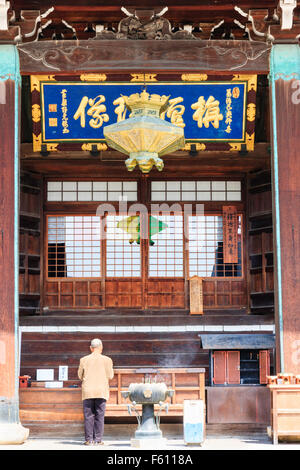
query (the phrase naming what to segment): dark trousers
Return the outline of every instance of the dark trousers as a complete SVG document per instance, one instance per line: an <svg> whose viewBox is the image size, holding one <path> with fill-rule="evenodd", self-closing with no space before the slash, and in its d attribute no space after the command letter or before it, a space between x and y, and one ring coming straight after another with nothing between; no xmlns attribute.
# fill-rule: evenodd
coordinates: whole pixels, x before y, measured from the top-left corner
<svg viewBox="0 0 300 470"><path fill-rule="evenodd" d="M106 400L101 398L96 398L94 399L87 399L83 400L84 423L85 435L85 440L90 441L101 442L104 430L104 420L106 405Z"/></svg>

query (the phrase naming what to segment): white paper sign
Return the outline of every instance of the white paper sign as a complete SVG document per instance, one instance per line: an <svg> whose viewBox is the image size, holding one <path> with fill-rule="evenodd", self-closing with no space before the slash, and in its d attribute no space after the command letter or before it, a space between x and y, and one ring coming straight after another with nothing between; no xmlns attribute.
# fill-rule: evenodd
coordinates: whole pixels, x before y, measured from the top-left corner
<svg viewBox="0 0 300 470"><path fill-rule="evenodd" d="M63 388L63 382L55 381L51 381L49 382L45 382L45 388Z"/></svg>
<svg viewBox="0 0 300 470"><path fill-rule="evenodd" d="M54 380L54 369L37 369L36 374L36 380L39 381L49 381Z"/></svg>
<svg viewBox="0 0 300 470"><path fill-rule="evenodd" d="M204 404L203 400L184 400L184 422L190 423L193 424L201 422L203 422L204 412Z"/></svg>
<svg viewBox="0 0 300 470"><path fill-rule="evenodd" d="M59 381L67 381L68 379L68 366L59 366Z"/></svg>

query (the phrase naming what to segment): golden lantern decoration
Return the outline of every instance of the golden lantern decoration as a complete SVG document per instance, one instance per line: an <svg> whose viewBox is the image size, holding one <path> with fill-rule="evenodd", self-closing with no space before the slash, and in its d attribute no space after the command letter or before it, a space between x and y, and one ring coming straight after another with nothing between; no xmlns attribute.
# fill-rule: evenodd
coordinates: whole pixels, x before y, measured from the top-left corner
<svg viewBox="0 0 300 470"><path fill-rule="evenodd" d="M129 118L111 125L106 126L103 130L106 141L109 146L129 156L125 163L128 170L132 172L137 164L143 173L149 173L154 165L159 171L163 171L164 163L160 157L185 146L183 129L161 118L159 116L169 108L169 96L154 94L150 94L144 90L140 93L136 93L129 96L123 96L124 102L127 108L131 113Z"/></svg>

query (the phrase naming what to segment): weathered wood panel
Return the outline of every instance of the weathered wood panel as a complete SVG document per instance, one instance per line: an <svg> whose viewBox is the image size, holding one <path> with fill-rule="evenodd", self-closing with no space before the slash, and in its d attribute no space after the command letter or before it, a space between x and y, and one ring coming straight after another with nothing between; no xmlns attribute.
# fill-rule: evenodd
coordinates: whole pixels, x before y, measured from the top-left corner
<svg viewBox="0 0 300 470"><path fill-rule="evenodd" d="M44 307L56 309L69 308L99 308L103 307L103 300L102 283L98 280L62 280L58 279L54 281L46 281L44 284Z"/></svg>
<svg viewBox="0 0 300 470"><path fill-rule="evenodd" d="M38 50L35 43L21 44L18 48L20 56L21 71L23 74L68 72L73 73L80 71L106 71L110 70L121 71L151 70L170 71L217 71L230 74L244 72L268 73L269 67L268 59L271 47L263 42L248 42L245 48L245 41L231 40L200 41L190 40L162 41L152 40L130 41L130 48L128 41L120 40L112 40L90 41L86 40L76 41L69 40L56 42L50 41L40 42Z"/></svg>
<svg viewBox="0 0 300 470"><path fill-rule="evenodd" d="M142 283L140 280L132 279L123 279L119 278L114 280L113 279L109 279L105 281L105 306L108 308L118 307L119 308L139 308L143 307L142 296Z"/></svg>
<svg viewBox="0 0 300 470"><path fill-rule="evenodd" d="M245 386L235 387L219 387L207 387L207 423L210 424L216 423L220 424L227 423L241 423L270 424L270 399L268 387L256 386L249 387Z"/></svg>
<svg viewBox="0 0 300 470"><path fill-rule="evenodd" d="M148 279L146 286L146 290L145 294L147 297L146 303L149 309L156 308L160 309L169 308L185 308L185 285L184 280L180 279L161 279Z"/></svg>
<svg viewBox="0 0 300 470"><path fill-rule="evenodd" d="M247 282L245 278L239 281L233 280L209 280L205 279L203 282L203 298L204 308L211 309L238 307L242 307L247 305Z"/></svg>
<svg viewBox="0 0 300 470"><path fill-rule="evenodd" d="M80 358L89 353L89 345L92 337L99 335L103 342L104 353L112 358L115 368L123 368L134 367L138 368L147 367L157 368L166 367L204 367L208 369L208 351L203 351L200 347L200 339L197 332L159 333L104 333L86 333L82 332L70 333L31 333L23 332L22 336L21 359L21 375L30 375L35 381L37 368L54 368L54 379L58 381L58 365L69 365L69 380L78 384L77 372Z"/></svg>
<svg viewBox="0 0 300 470"><path fill-rule="evenodd" d="M142 354L109 354L115 364L119 367L179 367L196 367L203 364L205 360L201 360L201 356L206 358L208 355L202 352L198 354L191 354L188 352L185 353L161 354L162 353ZM60 361L53 355L41 355L33 362L31 356L24 356L22 360L22 375L25 375L24 368L28 371L29 367L32 373L31 376L36 377L36 368L54 368L57 372L59 364L66 365L66 362L71 370L71 367L73 370L72 378L76 378L76 368L78 369L79 360L81 356L77 355L60 355Z"/></svg>

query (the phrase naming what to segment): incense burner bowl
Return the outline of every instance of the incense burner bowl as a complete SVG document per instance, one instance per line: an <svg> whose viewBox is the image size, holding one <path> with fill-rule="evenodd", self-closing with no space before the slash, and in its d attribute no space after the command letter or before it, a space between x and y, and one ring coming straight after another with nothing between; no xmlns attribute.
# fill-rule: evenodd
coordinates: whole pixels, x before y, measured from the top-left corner
<svg viewBox="0 0 300 470"><path fill-rule="evenodd" d="M168 397L173 397L174 391L168 389L165 383L133 383L129 385L128 391L121 392L122 396L128 399L133 403L128 405L128 411L131 416L132 409L135 413L138 421L138 427L135 433L135 439L151 439L162 438L162 433L160 429L160 414L163 408L168 412L168 403L164 403ZM154 405L159 404L159 409L156 416L154 412ZM137 405L142 405L142 415L138 412Z"/></svg>
<svg viewBox="0 0 300 470"><path fill-rule="evenodd" d="M127 395L131 402L134 402L138 404L148 404L150 403L155 404L160 402L164 402L168 396L172 396L174 392L167 389L166 383L131 383L128 390L128 395Z"/></svg>

